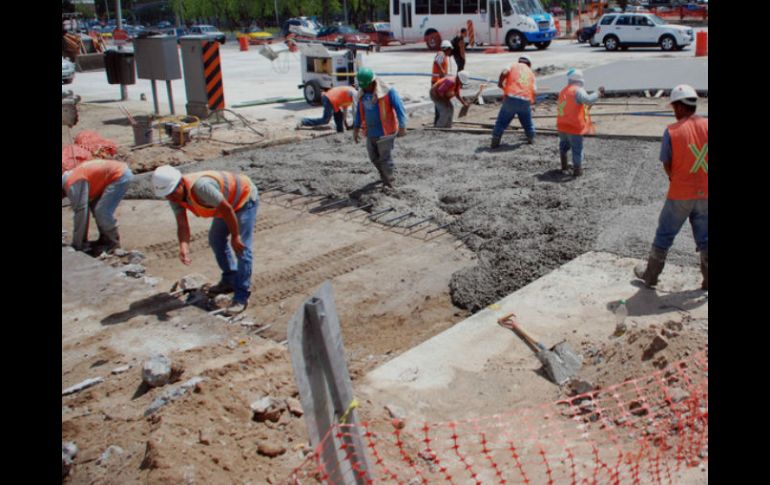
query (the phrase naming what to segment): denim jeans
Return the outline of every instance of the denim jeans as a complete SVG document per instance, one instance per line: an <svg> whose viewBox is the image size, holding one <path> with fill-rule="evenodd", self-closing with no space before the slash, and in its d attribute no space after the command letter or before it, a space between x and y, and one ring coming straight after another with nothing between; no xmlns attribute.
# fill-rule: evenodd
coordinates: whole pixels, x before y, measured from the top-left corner
<svg viewBox="0 0 770 485"><path fill-rule="evenodd" d="M667 199L660 214L658 225L653 245L663 251L668 251L673 244L675 238L685 221L689 218L696 244L697 251L708 251L708 199L684 200L673 200Z"/></svg>
<svg viewBox="0 0 770 485"><path fill-rule="evenodd" d="M582 167L583 151L583 136L559 132L559 147L560 153L566 153L572 148L572 157L573 165L576 169Z"/></svg>
<svg viewBox="0 0 770 485"><path fill-rule="evenodd" d="M501 137L503 133L508 127L515 116L518 116L527 137L532 139L535 134L535 127L532 120L531 107L529 101L517 98L506 96L497 118L493 132L493 136L497 137Z"/></svg>
<svg viewBox="0 0 770 485"><path fill-rule="evenodd" d="M344 132L344 113L342 109L335 113L333 107L327 96L322 96L322 102L324 110L321 118L311 118L307 117L302 119L302 126L315 126L326 125L334 117L337 132Z"/></svg>
<svg viewBox="0 0 770 485"><path fill-rule="evenodd" d="M394 162L392 156L392 152L395 142L395 134L378 138L373 138L367 137L367 149L370 160L380 172L390 177L393 175L394 167Z"/></svg>
<svg viewBox="0 0 770 485"><path fill-rule="evenodd" d="M434 122L434 127L445 128L451 128L453 120L454 111L454 107L450 99L436 95L432 91L430 96L434 104L435 109L438 114L438 118Z"/></svg>
<svg viewBox="0 0 770 485"><path fill-rule="evenodd" d="M117 221L114 217L114 213L118 205L123 198L127 190L129 184L133 177L133 173L127 167L124 174L117 180L106 187L101 197L95 203L93 207L93 214L100 234L108 232L114 229L117 225Z"/></svg>
<svg viewBox="0 0 770 485"><path fill-rule="evenodd" d="M250 296L250 285L252 270L252 254L253 234L260 200L248 201L235 215L238 222L240 238L245 248L237 258L228 241L230 233L223 218L214 218L209 233L209 243L214 253L218 265L222 272L222 280L232 284L235 289L233 302L245 304Z"/></svg>

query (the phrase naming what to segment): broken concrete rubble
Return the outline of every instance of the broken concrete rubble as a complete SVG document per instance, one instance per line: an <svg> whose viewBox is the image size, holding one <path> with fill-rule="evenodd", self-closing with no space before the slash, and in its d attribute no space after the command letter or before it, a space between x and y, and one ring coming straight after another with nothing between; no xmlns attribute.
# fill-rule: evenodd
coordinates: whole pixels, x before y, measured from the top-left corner
<svg viewBox="0 0 770 485"><path fill-rule="evenodd" d="M100 377L93 378L87 379L81 382L63 390L62 393L63 396L76 393L83 390L93 386L104 381L104 379Z"/></svg>
<svg viewBox="0 0 770 485"><path fill-rule="evenodd" d="M250 407L253 414L253 419L258 422L270 421L277 422L280 418L282 413L285 409L286 403L269 396L265 396L252 403Z"/></svg>
<svg viewBox="0 0 770 485"><path fill-rule="evenodd" d="M151 403L149 407L145 411L144 415L149 416L153 414L162 407L184 396L190 389L194 389L198 385L206 379L198 376L191 379L178 386L167 389Z"/></svg>
<svg viewBox="0 0 770 485"><path fill-rule="evenodd" d="M142 381L150 387L158 387L163 386L168 383L171 376L172 368L170 359L163 355L154 355L148 360L144 362L142 370Z"/></svg>

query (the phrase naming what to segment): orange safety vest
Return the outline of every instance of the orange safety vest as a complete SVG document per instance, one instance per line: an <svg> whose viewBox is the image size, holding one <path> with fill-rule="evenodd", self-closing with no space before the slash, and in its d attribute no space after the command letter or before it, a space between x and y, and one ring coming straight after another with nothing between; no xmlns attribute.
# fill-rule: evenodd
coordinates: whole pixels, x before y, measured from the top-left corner
<svg viewBox="0 0 770 485"><path fill-rule="evenodd" d="M436 95L439 97L452 98L457 94L458 90L458 84L456 76L449 76L442 78L435 83L434 83L433 87L436 88ZM438 94L438 87L443 84L451 82L453 85L450 91L447 91L444 95Z"/></svg>
<svg viewBox="0 0 770 485"><path fill-rule="evenodd" d="M447 75L448 71L449 64L449 60L448 56L444 52L444 62L440 65L437 63L435 57L432 67L432 71L431 86L435 84L438 80ZM442 69L444 74L441 74L439 67Z"/></svg>
<svg viewBox="0 0 770 485"><path fill-rule="evenodd" d="M390 101L389 91L386 95L378 100L380 118L384 133L385 136L394 134L398 131L398 126L395 111ZM363 132L366 133L366 121L363 102L358 102Z"/></svg>
<svg viewBox="0 0 770 485"><path fill-rule="evenodd" d="M339 87L334 87L323 93L328 99L332 105L334 112L338 112L341 109L353 105L355 94L354 88L341 86Z"/></svg>
<svg viewBox="0 0 770 485"><path fill-rule="evenodd" d="M504 95L529 98L531 103L535 104L534 74L527 65L521 63L517 63L512 65L509 69L508 75L504 83Z"/></svg>
<svg viewBox="0 0 770 485"><path fill-rule="evenodd" d="M218 182L219 188L227 202L232 206L234 211L238 211L249 199L251 185L249 177L242 174L236 175L232 173L223 171L201 171L182 176L182 181L189 196L190 204L186 201L180 201L179 204L192 212L199 217L215 217L216 209L202 205L196 198L192 190L193 185L199 178L204 176L212 178Z"/></svg>
<svg viewBox="0 0 770 485"><path fill-rule="evenodd" d="M74 168L65 185L65 192L76 182L82 180L86 180L89 185L89 202L100 197L103 193L106 187L122 177L128 167L126 163L109 160L89 160L78 165Z"/></svg>
<svg viewBox="0 0 770 485"><path fill-rule="evenodd" d="M708 199L708 119L697 115L692 115L668 126L668 130L671 142L672 154L670 187L667 195L668 199L677 200Z"/></svg>
<svg viewBox="0 0 770 485"><path fill-rule="evenodd" d="M571 84L561 90L558 100L557 125L558 131L575 135L583 135L589 133L594 133L595 130L590 118L589 106L578 103L576 97L579 86Z"/></svg>

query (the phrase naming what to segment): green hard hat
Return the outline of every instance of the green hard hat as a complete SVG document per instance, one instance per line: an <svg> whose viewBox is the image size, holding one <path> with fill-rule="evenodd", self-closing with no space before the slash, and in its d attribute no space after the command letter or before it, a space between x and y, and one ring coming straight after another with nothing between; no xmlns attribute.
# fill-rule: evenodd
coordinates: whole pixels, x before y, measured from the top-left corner
<svg viewBox="0 0 770 485"><path fill-rule="evenodd" d="M373 71L370 68L364 67L359 69L357 73L357 79L358 83L361 88L365 88L369 86L374 79L375 76Z"/></svg>

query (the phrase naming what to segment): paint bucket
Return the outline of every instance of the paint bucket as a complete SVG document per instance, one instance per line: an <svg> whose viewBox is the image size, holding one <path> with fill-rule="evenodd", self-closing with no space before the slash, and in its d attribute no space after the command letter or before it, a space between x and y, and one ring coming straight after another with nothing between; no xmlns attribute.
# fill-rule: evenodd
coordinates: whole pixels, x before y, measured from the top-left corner
<svg viewBox="0 0 770 485"><path fill-rule="evenodd" d="M151 122L149 118L137 117L136 119L136 123L132 125L134 136L134 146L146 145L152 143L153 136Z"/></svg>
<svg viewBox="0 0 770 485"><path fill-rule="evenodd" d="M702 32L697 32L696 37L696 44L695 55L696 57L701 56L708 56L708 33L704 31L700 31Z"/></svg>

